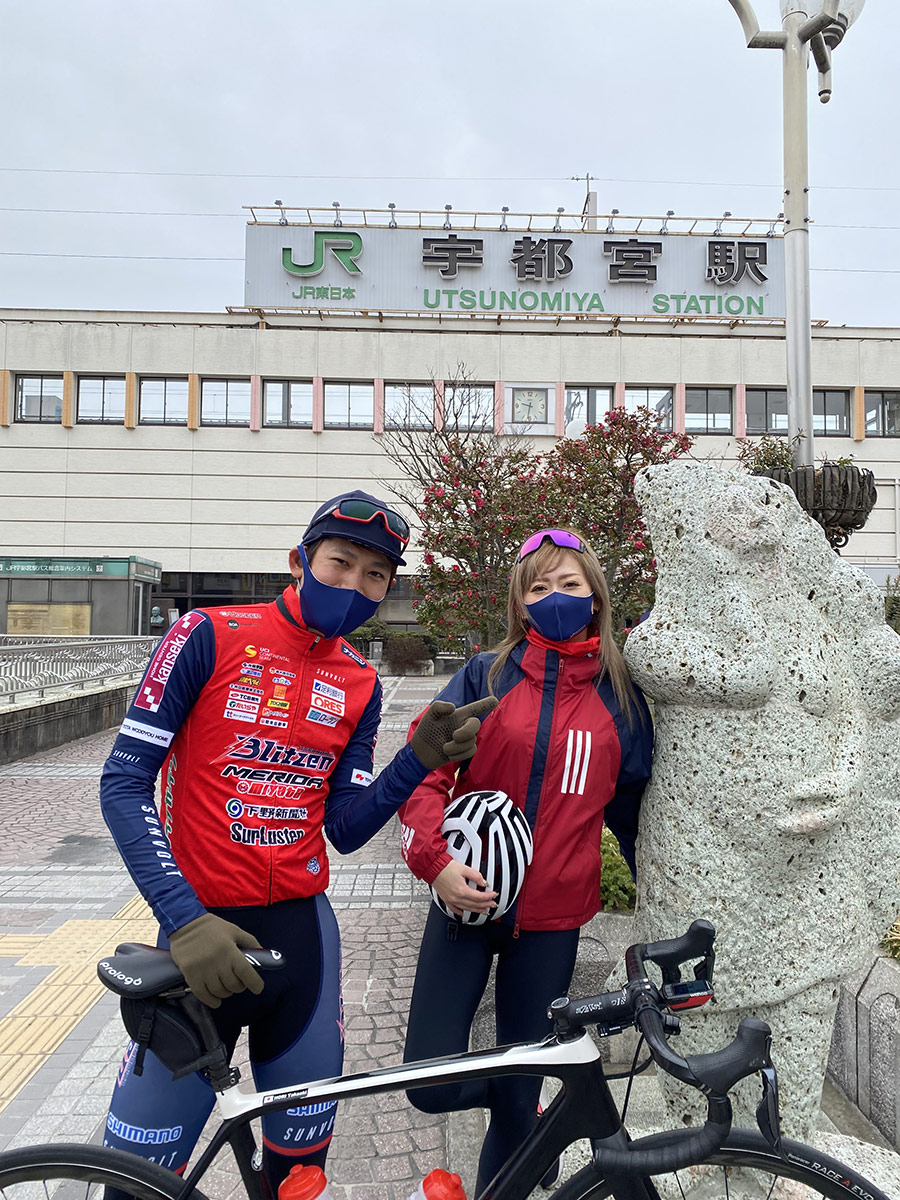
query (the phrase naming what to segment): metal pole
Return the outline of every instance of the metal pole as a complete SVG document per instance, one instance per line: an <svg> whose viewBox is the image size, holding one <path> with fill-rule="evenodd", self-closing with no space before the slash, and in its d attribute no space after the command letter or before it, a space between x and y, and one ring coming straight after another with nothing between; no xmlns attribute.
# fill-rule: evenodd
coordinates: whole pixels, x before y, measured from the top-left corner
<svg viewBox="0 0 900 1200"><path fill-rule="evenodd" d="M787 38L783 51L783 132L786 323L785 327L788 439L799 438L794 447L794 463L797 468L813 466L813 412L811 370L811 325L809 291L808 130L807 72L808 45L800 40L798 32L806 17L804 0L795 0L796 10L784 15L783 25Z"/></svg>

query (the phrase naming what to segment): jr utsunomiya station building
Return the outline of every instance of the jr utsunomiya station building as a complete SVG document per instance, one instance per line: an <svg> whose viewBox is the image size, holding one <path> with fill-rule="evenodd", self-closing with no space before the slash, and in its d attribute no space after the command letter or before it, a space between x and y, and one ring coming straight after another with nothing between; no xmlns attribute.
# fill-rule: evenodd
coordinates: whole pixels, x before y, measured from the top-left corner
<svg viewBox="0 0 900 1200"><path fill-rule="evenodd" d="M82 606L90 603L90 578L73 579L81 562L110 559L159 564L162 578L148 598L165 612L272 598L283 586L288 550L321 500L355 486L377 491L397 472L381 446L385 431L410 418L410 398L421 424L441 422L446 390L465 380L465 419L501 434L526 433L540 452L617 406L655 409L672 429L694 435L694 455L734 465L739 438L786 433L783 239L777 222L570 215L481 214L285 208L250 209L244 302L217 313L0 310L0 632L6 631L8 606L71 604L76 581ZM900 329L834 327L822 318L812 329L815 460L849 458L875 475L879 499L865 528L854 535L842 553L881 583L897 573L900 554ZM399 624L415 620L402 579L382 613ZM133 633L147 629L148 602L131 605ZM82 607L81 631L105 633ZM415 540L406 574L416 571Z"/></svg>

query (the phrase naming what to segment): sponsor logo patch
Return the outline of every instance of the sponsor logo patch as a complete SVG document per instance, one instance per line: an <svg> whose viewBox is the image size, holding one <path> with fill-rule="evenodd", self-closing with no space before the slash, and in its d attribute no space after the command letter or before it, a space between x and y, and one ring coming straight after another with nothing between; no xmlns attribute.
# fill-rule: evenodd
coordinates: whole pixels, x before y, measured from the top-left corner
<svg viewBox="0 0 900 1200"><path fill-rule="evenodd" d="M239 720L252 723L256 723L256 717L247 713L232 711L225 711L223 715L227 719Z"/></svg>
<svg viewBox="0 0 900 1200"><path fill-rule="evenodd" d="M255 658L258 654L258 649L253 645L251 644L244 647L244 653L251 659Z"/></svg>
<svg viewBox="0 0 900 1200"><path fill-rule="evenodd" d="M330 697L331 699L343 702L346 700L346 696L345 691L329 684L317 678L313 683L313 692Z"/></svg>
<svg viewBox="0 0 900 1200"><path fill-rule="evenodd" d="M294 676L289 677L284 673L273 675L273 681L276 685L280 685L284 687L292 686Z"/></svg>
<svg viewBox="0 0 900 1200"><path fill-rule="evenodd" d="M235 684L230 685L233 687L240 687L262 694L264 690L262 687L258 686L259 682L259 675L245 674L240 677Z"/></svg>
<svg viewBox="0 0 900 1200"><path fill-rule="evenodd" d="M263 670L258 664L243 662L241 665L241 669L242 673L259 678L263 675ZM255 649L251 647L254 651L255 654Z"/></svg>
<svg viewBox="0 0 900 1200"><path fill-rule="evenodd" d="M334 700L328 697L314 693L311 697L311 703L312 707L335 715L339 717L344 715L345 710L345 706L343 702Z"/></svg>
<svg viewBox="0 0 900 1200"><path fill-rule="evenodd" d="M366 786L372 783L374 778L372 774L359 769L355 769L351 772L350 782L362 786Z"/></svg>
<svg viewBox="0 0 900 1200"><path fill-rule="evenodd" d="M153 657L134 701L135 706L151 712L158 711L164 695L166 685L176 661L194 628L206 619L204 613L191 611L172 625L160 643Z"/></svg>
<svg viewBox="0 0 900 1200"><path fill-rule="evenodd" d="M245 702L252 703L257 706L261 703L262 698L261 694L256 694L256 688L252 691L237 688L233 686L229 689L228 698L241 700Z"/></svg>
<svg viewBox="0 0 900 1200"><path fill-rule="evenodd" d="M275 718L271 716L263 716L259 723L263 725L279 728L288 728L288 721Z"/></svg>
<svg viewBox="0 0 900 1200"><path fill-rule="evenodd" d="M332 727L336 726L340 722L340 717L314 708L310 708L305 719L325 726Z"/></svg>
<svg viewBox="0 0 900 1200"><path fill-rule="evenodd" d="M332 767L335 761L335 755L305 746L287 745L268 737L248 735L237 738L214 762L219 762L227 758L276 764L291 765L295 770L300 769L327 771Z"/></svg>
<svg viewBox="0 0 900 1200"><path fill-rule="evenodd" d="M131 720L126 718L120 728L120 732L130 737L153 744L161 746L169 746L173 740L174 732L153 727L142 722Z"/></svg>
<svg viewBox="0 0 900 1200"><path fill-rule="evenodd" d="M360 667L365 668L368 666L367 661L347 644L342 643L340 647L342 653L359 665Z"/></svg>
<svg viewBox="0 0 900 1200"><path fill-rule="evenodd" d="M269 667L269 671L274 675L276 674L280 677L282 676L287 677L287 679L277 678L275 682L288 682L286 681L296 679L296 673L287 670L283 668L273 667Z"/></svg>
<svg viewBox="0 0 900 1200"><path fill-rule="evenodd" d="M267 707L275 709L288 710L290 707L290 702L285 700L277 699L271 699L267 701Z"/></svg>
<svg viewBox="0 0 900 1200"><path fill-rule="evenodd" d="M238 711L256 714L259 708L258 704L253 704L237 699L229 699L226 704L226 711Z"/></svg>
<svg viewBox="0 0 900 1200"><path fill-rule="evenodd" d="M254 611L224 610L219 610L219 615L226 617L260 620L262 619L262 614L258 612Z"/></svg>

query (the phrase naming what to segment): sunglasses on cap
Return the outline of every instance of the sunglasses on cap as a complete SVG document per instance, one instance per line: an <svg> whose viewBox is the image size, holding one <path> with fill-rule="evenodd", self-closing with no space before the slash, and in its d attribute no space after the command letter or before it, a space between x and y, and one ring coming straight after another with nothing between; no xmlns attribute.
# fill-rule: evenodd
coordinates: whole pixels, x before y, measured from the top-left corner
<svg viewBox="0 0 900 1200"><path fill-rule="evenodd" d="M521 562L525 558L536 551L547 541L558 547L584 553L585 545L576 535L564 530L554 529L545 529L537 532L529 537L523 544L519 552L517 561Z"/></svg>
<svg viewBox="0 0 900 1200"><path fill-rule="evenodd" d="M392 510L380 507L368 501L360 499L343 499L321 517L334 516L351 522L367 524L379 517L386 530L398 540L404 549L410 539L410 528L404 518Z"/></svg>

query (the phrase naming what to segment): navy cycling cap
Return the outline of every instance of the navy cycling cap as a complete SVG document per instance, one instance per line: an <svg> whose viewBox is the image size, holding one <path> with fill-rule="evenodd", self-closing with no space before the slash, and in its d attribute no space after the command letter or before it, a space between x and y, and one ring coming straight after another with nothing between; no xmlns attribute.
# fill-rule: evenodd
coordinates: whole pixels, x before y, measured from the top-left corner
<svg viewBox="0 0 900 1200"><path fill-rule="evenodd" d="M373 496L360 490L354 490L332 498L317 509L302 538L302 544L307 548L323 538L332 537L342 538L382 553L392 562L398 565L407 565L402 557L410 536L410 530L407 522L401 515Z"/></svg>

